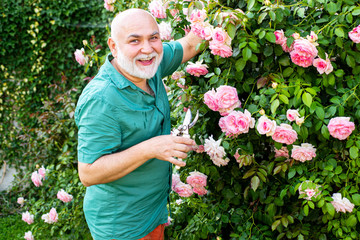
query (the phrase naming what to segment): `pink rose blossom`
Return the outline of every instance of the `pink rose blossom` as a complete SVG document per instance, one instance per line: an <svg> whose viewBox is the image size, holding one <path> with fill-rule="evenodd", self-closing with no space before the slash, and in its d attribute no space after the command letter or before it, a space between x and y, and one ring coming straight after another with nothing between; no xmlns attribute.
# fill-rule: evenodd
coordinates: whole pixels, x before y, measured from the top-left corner
<svg viewBox="0 0 360 240"><path fill-rule="evenodd" d="M114 11L114 6L109 4L107 0L104 0L104 8L109 11Z"/></svg>
<svg viewBox="0 0 360 240"><path fill-rule="evenodd" d="M244 113L240 111L232 111L231 113L224 117L220 118L219 123L219 125L222 131L226 133L226 136L235 137L239 135L240 134L249 132L249 128L253 128L255 124L255 120L251 116L250 112L249 112L245 109Z"/></svg>
<svg viewBox="0 0 360 240"><path fill-rule="evenodd" d="M42 167L38 169L38 173L41 177L43 181L44 180L46 175L46 170L43 165Z"/></svg>
<svg viewBox="0 0 360 240"><path fill-rule="evenodd" d="M284 52L291 52L293 49L294 43L291 43L293 44L289 47L286 42L281 45L281 46Z"/></svg>
<svg viewBox="0 0 360 240"><path fill-rule="evenodd" d="M185 75L183 71L177 71L175 72L171 75L172 80L173 79L174 80L178 80L185 76Z"/></svg>
<svg viewBox="0 0 360 240"><path fill-rule="evenodd" d="M336 211L337 212L341 212L345 213L348 212L352 212L355 205L353 204L345 197L342 198L341 193L334 193L332 197L333 198L333 202L332 200L331 203L334 207Z"/></svg>
<svg viewBox="0 0 360 240"><path fill-rule="evenodd" d="M287 148L283 146L281 149L276 149L275 147L275 158L280 157L284 157L289 158L289 152Z"/></svg>
<svg viewBox="0 0 360 240"><path fill-rule="evenodd" d="M86 62L87 64L87 59L85 55L85 51L84 48L79 49L81 50L77 49L76 50L74 53L76 61L81 65L85 65Z"/></svg>
<svg viewBox="0 0 360 240"><path fill-rule="evenodd" d="M179 183L181 182L180 177L180 175L178 174L172 174L172 190L175 191L175 186Z"/></svg>
<svg viewBox="0 0 360 240"><path fill-rule="evenodd" d="M42 176L40 174L39 175L37 171L34 171L32 174L31 179L35 186L37 187L42 186Z"/></svg>
<svg viewBox="0 0 360 240"><path fill-rule="evenodd" d="M21 205L21 208L23 206L25 201L23 197L20 197L17 199L17 203Z"/></svg>
<svg viewBox="0 0 360 240"><path fill-rule="evenodd" d="M326 55L326 60L322 59L323 58L318 58L314 59L313 64L313 66L317 68L317 71L321 74L326 73L327 75L333 71L333 67L329 58Z"/></svg>
<svg viewBox="0 0 360 240"><path fill-rule="evenodd" d="M194 187L193 190L193 192L197 193L198 195L202 196L206 194L207 194L207 190L203 187Z"/></svg>
<svg viewBox="0 0 360 240"><path fill-rule="evenodd" d="M222 44L216 41L210 41L209 44L209 48L211 49L211 53L214 55L217 55L223 58L226 58L232 56L232 50L231 46L225 45L227 44Z"/></svg>
<svg viewBox="0 0 360 240"><path fill-rule="evenodd" d="M343 140L347 138L352 132L355 128L355 124L352 122L350 122L350 117L335 117L330 120L328 126L327 125L330 134L331 136L340 140Z"/></svg>
<svg viewBox="0 0 360 240"><path fill-rule="evenodd" d="M295 121L300 115L298 111L299 110L289 109L288 109L286 114L287 118L290 122Z"/></svg>
<svg viewBox="0 0 360 240"><path fill-rule="evenodd" d="M27 240L34 240L34 237L31 231L27 231L29 232L25 232L24 239Z"/></svg>
<svg viewBox="0 0 360 240"><path fill-rule="evenodd" d="M264 134L266 134L266 136L272 136L275 132L276 127L277 125L275 120L269 120L267 116L263 115L258 119L257 128L258 132L263 135Z"/></svg>
<svg viewBox="0 0 360 240"><path fill-rule="evenodd" d="M354 28L353 29L353 30L348 33L350 39L355 43L360 43L360 25Z"/></svg>
<svg viewBox="0 0 360 240"><path fill-rule="evenodd" d="M186 72L187 72L192 75L198 77L202 75L206 75L208 72L207 68L209 67L205 64L202 64L202 61L197 61L196 63L188 62L188 64L186 68Z"/></svg>
<svg viewBox="0 0 360 240"><path fill-rule="evenodd" d="M202 39L209 40L212 38L213 34L213 30L214 30L213 26L208 23L209 22L203 22L205 23L203 28L200 33L200 36Z"/></svg>
<svg viewBox="0 0 360 240"><path fill-rule="evenodd" d="M304 117L299 118L301 117L297 117L295 120L297 125L300 126L304 123Z"/></svg>
<svg viewBox="0 0 360 240"><path fill-rule="evenodd" d="M194 151L198 153L202 153L206 150L204 150L204 146L202 145L198 145L192 149L194 150Z"/></svg>
<svg viewBox="0 0 360 240"><path fill-rule="evenodd" d="M29 213L27 210L25 213L22 213L22 220L29 224L29 225L33 223L34 221L34 215Z"/></svg>
<svg viewBox="0 0 360 240"><path fill-rule="evenodd" d="M224 158L226 154L224 149L221 145L220 147L221 142L221 138L217 141L214 140L212 136L211 136L207 139L205 139L205 141L204 148L206 152L210 157L214 164L218 166L223 166L227 165L230 160L227 158L224 159Z"/></svg>
<svg viewBox="0 0 360 240"><path fill-rule="evenodd" d="M152 0L148 6L149 10L153 16L157 18L162 19L167 17L166 12L166 10L162 1L160 0Z"/></svg>
<svg viewBox="0 0 360 240"><path fill-rule="evenodd" d="M318 185L312 182L312 181L307 180L303 182L302 182L300 186L299 187L299 194L305 194L305 195L304 199L309 200L310 200L314 197L315 198L321 194L321 192L319 189L321 186Z"/></svg>
<svg viewBox="0 0 360 240"><path fill-rule="evenodd" d="M168 217L168 222L164 224L164 226L168 226L172 224L171 223L173 219L169 216Z"/></svg>
<svg viewBox="0 0 360 240"><path fill-rule="evenodd" d="M214 111L218 111L219 109L218 100L216 95L216 91L213 89L204 94L204 102L210 109Z"/></svg>
<svg viewBox="0 0 360 240"><path fill-rule="evenodd" d="M177 205L179 205L184 201L181 199L177 199L176 202Z"/></svg>
<svg viewBox="0 0 360 240"><path fill-rule="evenodd" d="M318 39L317 33L316 35L313 31L311 31L310 35L307 36L307 40L308 40L312 43L314 44L315 43L315 45L318 45L316 42Z"/></svg>
<svg viewBox="0 0 360 240"><path fill-rule="evenodd" d="M204 21L207 17L206 11L204 10L199 10L197 9L193 11L190 17L190 22L204 22Z"/></svg>
<svg viewBox="0 0 360 240"><path fill-rule="evenodd" d="M295 130L293 130L292 126L287 124L282 123L279 127L278 125L277 127L274 134L272 135L272 139L277 142L282 143L289 144L287 145L294 143L297 139L297 134Z"/></svg>
<svg viewBox="0 0 360 240"><path fill-rule="evenodd" d="M301 66L302 67L308 67L312 65L314 59L317 55L318 54L318 50L316 48L309 40L305 39L298 39L294 41L293 49L290 53L291 60L297 65Z"/></svg>
<svg viewBox="0 0 360 240"><path fill-rule="evenodd" d="M306 143L302 143L301 146L295 145L293 147L291 156L292 158L301 162L309 161L316 157L316 150L313 146L313 145Z"/></svg>
<svg viewBox="0 0 360 240"><path fill-rule="evenodd" d="M188 184L182 183L184 182L179 182L175 187L174 189L177 194L179 194L179 196L184 197L190 197L193 193L193 191L190 185Z"/></svg>
<svg viewBox="0 0 360 240"><path fill-rule="evenodd" d="M58 190L57 197L58 199L64 202L68 202L72 201L73 197L73 196L69 194L62 189L59 192Z"/></svg>
<svg viewBox="0 0 360 240"><path fill-rule="evenodd" d="M228 46L232 45L231 44L231 39L225 30L219 27L216 27L213 31L212 37L212 41L217 42L219 44L224 44Z"/></svg>
<svg viewBox="0 0 360 240"><path fill-rule="evenodd" d="M240 100L239 100L236 88L229 86L223 85L219 87L218 87L216 91L217 104L218 104L219 111L222 116L226 116L227 115L236 108L241 106Z"/></svg>
<svg viewBox="0 0 360 240"><path fill-rule="evenodd" d="M292 36L295 40L302 38L301 37L299 33L293 33Z"/></svg>
<svg viewBox="0 0 360 240"><path fill-rule="evenodd" d="M50 224L54 223L58 221L58 216L57 212L55 208L51 208L50 212L46 214L42 215L41 219L45 220L43 221Z"/></svg>
<svg viewBox="0 0 360 240"><path fill-rule="evenodd" d="M286 43L287 39L284 34L283 30L277 30L274 32L276 39L275 43L280 45L284 45L282 44Z"/></svg>
<svg viewBox="0 0 360 240"><path fill-rule="evenodd" d="M161 40L170 40L173 38L171 37L172 29L171 24L169 22L165 22L163 21L157 26L159 26L160 36Z"/></svg>
<svg viewBox="0 0 360 240"><path fill-rule="evenodd" d="M192 186L194 188L205 187L207 184L207 176L204 174L200 172L195 171L193 172L189 172L190 176L187 177L186 182Z"/></svg>

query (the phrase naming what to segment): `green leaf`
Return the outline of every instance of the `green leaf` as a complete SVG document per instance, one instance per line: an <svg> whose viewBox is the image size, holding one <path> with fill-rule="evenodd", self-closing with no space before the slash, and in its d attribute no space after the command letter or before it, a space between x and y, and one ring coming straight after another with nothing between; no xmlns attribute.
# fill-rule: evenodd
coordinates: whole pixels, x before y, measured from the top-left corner
<svg viewBox="0 0 360 240"><path fill-rule="evenodd" d="M351 15L350 13L346 15L346 21L351 24L353 23L353 18L352 13Z"/></svg>
<svg viewBox="0 0 360 240"><path fill-rule="evenodd" d="M260 32L259 35L259 39L261 39L265 37L266 33L264 30Z"/></svg>
<svg viewBox="0 0 360 240"><path fill-rule="evenodd" d="M288 173L288 178L290 179L294 177L296 173L296 169L295 168L291 168Z"/></svg>
<svg viewBox="0 0 360 240"><path fill-rule="evenodd" d="M287 67L283 72L283 76L285 77L289 77L293 72L294 71L293 68L289 67Z"/></svg>
<svg viewBox="0 0 360 240"><path fill-rule="evenodd" d="M352 197L353 202L356 206L360 205L360 194L353 194Z"/></svg>
<svg viewBox="0 0 360 240"><path fill-rule="evenodd" d="M237 71L242 71L246 65L246 61L243 59L241 58L237 60L235 64L235 67Z"/></svg>
<svg viewBox="0 0 360 240"><path fill-rule="evenodd" d="M337 46L340 48L343 48L343 39L339 37L337 37L335 41Z"/></svg>
<svg viewBox="0 0 360 240"><path fill-rule="evenodd" d="M289 104L289 100L288 97L282 94L281 95L280 93L279 98L283 103L288 104Z"/></svg>
<svg viewBox="0 0 360 240"><path fill-rule="evenodd" d="M266 46L263 53L264 53L265 57L266 55L267 57L272 55L273 53L273 47L271 46Z"/></svg>
<svg viewBox="0 0 360 240"><path fill-rule="evenodd" d="M342 28L340 27L339 27L335 29L335 34L339 37L344 38L345 34Z"/></svg>
<svg viewBox="0 0 360 240"><path fill-rule="evenodd" d="M334 15L338 10L337 4L333 2L330 2L326 7L327 11L331 14L329 15Z"/></svg>
<svg viewBox="0 0 360 240"><path fill-rule="evenodd" d="M289 223L287 218L286 217L282 217L281 220L282 224L286 229L288 227L288 223Z"/></svg>
<svg viewBox="0 0 360 240"><path fill-rule="evenodd" d="M267 32L265 37L269 42L274 43L276 42L276 37L274 33L272 32Z"/></svg>
<svg viewBox="0 0 360 240"><path fill-rule="evenodd" d="M248 0L247 3L247 7L248 11L252 11L251 10L253 7L255 3L255 0Z"/></svg>
<svg viewBox="0 0 360 240"><path fill-rule="evenodd" d="M305 205L303 209L304 211L305 216L308 216L309 212L309 206L307 205Z"/></svg>
<svg viewBox="0 0 360 240"><path fill-rule="evenodd" d="M275 99L271 104L271 112L274 114L279 106L280 104L280 103L278 99Z"/></svg>
<svg viewBox="0 0 360 240"><path fill-rule="evenodd" d="M272 226L271 227L273 232L279 225L280 223L280 220L276 220L278 221L273 222Z"/></svg>
<svg viewBox="0 0 360 240"><path fill-rule="evenodd" d="M318 106L318 108L317 106L315 110L317 117L318 115L319 119L324 120L325 112L323 108Z"/></svg>
<svg viewBox="0 0 360 240"><path fill-rule="evenodd" d="M350 215L348 219L346 221L346 226L352 227L356 226L357 222L357 220L355 216L354 215Z"/></svg>
<svg viewBox="0 0 360 240"><path fill-rule="evenodd" d="M276 15L273 11L269 11L269 15L271 20L274 21L276 20Z"/></svg>
<svg viewBox="0 0 360 240"><path fill-rule="evenodd" d="M321 129L321 133L325 139L329 139L330 136L327 126L324 124Z"/></svg>
<svg viewBox="0 0 360 240"><path fill-rule="evenodd" d="M267 12L263 12L263 13L259 15L258 22L258 24L261 24L264 19L267 15Z"/></svg>
<svg viewBox="0 0 360 240"><path fill-rule="evenodd" d="M350 156L352 159L356 159L358 156L359 150L357 146L352 146L349 151L350 155Z"/></svg>
<svg viewBox="0 0 360 240"><path fill-rule="evenodd" d="M306 92L304 92L302 96L302 100L304 104L310 108L312 103L312 98L311 94L310 94Z"/></svg>
<svg viewBox="0 0 360 240"><path fill-rule="evenodd" d="M226 30L227 28L227 32L231 39L234 39L236 34L236 28L233 24L229 23L231 24L228 24Z"/></svg>
<svg viewBox="0 0 360 240"><path fill-rule="evenodd" d="M314 203L312 201L308 201L308 204L311 209L314 209L315 207Z"/></svg>
<svg viewBox="0 0 360 240"><path fill-rule="evenodd" d="M249 47L245 47L242 51L243 59L246 61L251 57L252 53L251 49Z"/></svg>
<svg viewBox="0 0 360 240"><path fill-rule="evenodd" d="M356 7L355 9L354 7L352 14L353 16L357 16L360 15L360 7Z"/></svg>
<svg viewBox="0 0 360 240"><path fill-rule="evenodd" d="M352 68L354 68L356 64L355 61L354 57L350 55L347 55L346 60L346 62L348 65L349 66Z"/></svg>
<svg viewBox="0 0 360 240"><path fill-rule="evenodd" d="M260 182L260 180L258 176L254 176L253 178L252 176L251 183L251 188L254 190L252 191L256 191L259 186Z"/></svg>
<svg viewBox="0 0 360 240"><path fill-rule="evenodd" d="M328 213L332 216L334 216L335 212L335 210L334 206L330 203L326 203L326 209Z"/></svg>

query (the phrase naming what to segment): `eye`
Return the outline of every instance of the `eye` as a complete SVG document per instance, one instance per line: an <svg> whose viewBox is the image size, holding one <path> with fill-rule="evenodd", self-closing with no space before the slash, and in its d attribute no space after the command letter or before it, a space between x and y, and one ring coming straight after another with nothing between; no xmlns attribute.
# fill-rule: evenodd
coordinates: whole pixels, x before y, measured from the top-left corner
<svg viewBox="0 0 360 240"><path fill-rule="evenodd" d="M151 40L158 40L160 38L157 36L153 36L152 35Z"/></svg>
<svg viewBox="0 0 360 240"><path fill-rule="evenodd" d="M130 40L130 43L138 43L140 41L137 39L134 39Z"/></svg>

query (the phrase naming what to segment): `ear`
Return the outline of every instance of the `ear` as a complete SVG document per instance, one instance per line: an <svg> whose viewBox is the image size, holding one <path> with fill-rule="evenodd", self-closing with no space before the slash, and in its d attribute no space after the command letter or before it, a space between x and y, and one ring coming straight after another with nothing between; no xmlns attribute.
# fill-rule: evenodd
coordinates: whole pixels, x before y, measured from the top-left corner
<svg viewBox="0 0 360 240"><path fill-rule="evenodd" d="M107 42L108 44L108 46L114 58L118 57L117 56L116 45L114 40L110 37L109 37Z"/></svg>

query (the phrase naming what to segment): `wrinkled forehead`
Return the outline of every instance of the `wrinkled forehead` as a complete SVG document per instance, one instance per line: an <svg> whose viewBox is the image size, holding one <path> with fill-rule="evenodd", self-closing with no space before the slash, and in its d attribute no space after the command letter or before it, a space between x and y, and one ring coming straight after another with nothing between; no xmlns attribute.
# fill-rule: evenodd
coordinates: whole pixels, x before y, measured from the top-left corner
<svg viewBox="0 0 360 240"><path fill-rule="evenodd" d="M153 35L154 33L158 33L159 31L158 25L152 15L145 11L141 10L134 10L128 12L126 11L118 15L114 20L111 26L111 35L119 40L121 39L125 39L131 36L144 37Z"/></svg>

